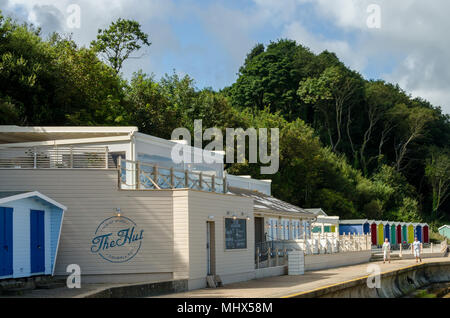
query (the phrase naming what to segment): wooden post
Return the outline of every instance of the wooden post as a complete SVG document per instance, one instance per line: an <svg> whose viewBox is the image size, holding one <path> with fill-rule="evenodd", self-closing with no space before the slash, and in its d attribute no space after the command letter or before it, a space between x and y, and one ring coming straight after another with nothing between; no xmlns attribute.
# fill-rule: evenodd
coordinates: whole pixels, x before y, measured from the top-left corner
<svg viewBox="0 0 450 318"><path fill-rule="evenodd" d="M171 188L174 189L175 187L174 169L172 166L170 169L170 178Z"/></svg>
<svg viewBox="0 0 450 318"><path fill-rule="evenodd" d="M275 257L276 261L275 260L276 266L279 266L279 251L277 247L275 250L275 255L276 253Z"/></svg>
<svg viewBox="0 0 450 318"><path fill-rule="evenodd" d="M256 252L256 268L259 269L260 261L260 249L261 248L257 247Z"/></svg>
<svg viewBox="0 0 450 318"><path fill-rule="evenodd" d="M228 187L227 183L227 179L226 175L223 179L223 189L224 193L227 193L228 192L227 185Z"/></svg>
<svg viewBox="0 0 450 318"><path fill-rule="evenodd" d="M204 173L200 172L199 177L199 190L202 190L203 188L203 174Z"/></svg>
<svg viewBox="0 0 450 318"><path fill-rule="evenodd" d="M216 192L215 189L215 175L212 175L211 180L211 184L212 192Z"/></svg>
<svg viewBox="0 0 450 318"><path fill-rule="evenodd" d="M138 160L135 164L136 171L135 172L135 177L136 189L140 189L140 164Z"/></svg>
<svg viewBox="0 0 450 318"><path fill-rule="evenodd" d="M189 171L187 170L185 170L185 188L189 188Z"/></svg>
<svg viewBox="0 0 450 318"><path fill-rule="evenodd" d="M271 249L269 246L268 251L268 267L271 267Z"/></svg>

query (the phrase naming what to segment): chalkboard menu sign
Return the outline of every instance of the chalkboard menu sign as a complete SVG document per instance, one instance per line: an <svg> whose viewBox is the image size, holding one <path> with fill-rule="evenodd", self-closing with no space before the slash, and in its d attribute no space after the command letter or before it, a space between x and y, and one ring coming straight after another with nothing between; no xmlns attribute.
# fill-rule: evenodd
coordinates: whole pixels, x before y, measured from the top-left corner
<svg viewBox="0 0 450 318"><path fill-rule="evenodd" d="M247 234L246 219L237 219L225 218L225 233L226 249L247 249Z"/></svg>

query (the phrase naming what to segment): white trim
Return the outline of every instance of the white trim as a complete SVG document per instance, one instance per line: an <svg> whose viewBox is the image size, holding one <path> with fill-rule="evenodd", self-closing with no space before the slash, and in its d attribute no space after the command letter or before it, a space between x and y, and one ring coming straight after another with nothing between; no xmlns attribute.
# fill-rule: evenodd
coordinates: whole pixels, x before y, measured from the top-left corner
<svg viewBox="0 0 450 318"><path fill-rule="evenodd" d="M64 208L62 211L62 215L61 219L59 232L56 249L55 254L53 267L52 272L52 276L53 276L55 271L56 261L58 253L62 228L65 212Z"/></svg>
<svg viewBox="0 0 450 318"><path fill-rule="evenodd" d="M67 207L42 194L39 192L36 191L32 192L28 192L20 194L14 195L0 199L0 204L3 204L9 202L23 199L31 197L38 197L65 211L67 210Z"/></svg>
<svg viewBox="0 0 450 318"><path fill-rule="evenodd" d="M438 230L440 230L444 228L450 228L450 225L445 225L441 226Z"/></svg>
<svg viewBox="0 0 450 318"><path fill-rule="evenodd" d="M124 141L130 141L131 136L114 136L112 137L99 137L76 139L67 139L55 140L32 142L18 143L14 143L0 144L0 149L7 148L25 147L44 146L68 145L73 144L85 144L104 143L108 143Z"/></svg>
<svg viewBox="0 0 450 318"><path fill-rule="evenodd" d="M0 133L94 133L109 133L114 134L127 133L131 134L136 131L138 131L138 128L134 126L117 126L119 127L113 126L47 126L27 127L11 125L0 125Z"/></svg>
<svg viewBox="0 0 450 318"><path fill-rule="evenodd" d="M358 225L363 225L367 223L371 224L374 222L370 223L371 222L367 219L357 219L353 220L340 220L339 223L340 224Z"/></svg>

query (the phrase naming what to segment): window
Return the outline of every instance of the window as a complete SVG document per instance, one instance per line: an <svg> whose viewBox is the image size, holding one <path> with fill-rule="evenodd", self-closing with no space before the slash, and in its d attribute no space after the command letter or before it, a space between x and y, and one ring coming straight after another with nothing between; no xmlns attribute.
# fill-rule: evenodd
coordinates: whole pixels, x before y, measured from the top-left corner
<svg viewBox="0 0 450 318"><path fill-rule="evenodd" d="M247 249L247 219L239 219L225 218L225 240L226 248L231 250L236 249Z"/></svg>
<svg viewBox="0 0 450 318"><path fill-rule="evenodd" d="M295 240L301 239L300 232L301 231L300 226L300 220L292 220L292 239Z"/></svg>
<svg viewBox="0 0 450 318"><path fill-rule="evenodd" d="M278 240L278 219L272 218L270 219L269 220L269 236L268 241L274 241Z"/></svg>
<svg viewBox="0 0 450 318"><path fill-rule="evenodd" d="M282 240L289 240L290 238L290 230L289 223L290 223L288 219L282 219L281 224L282 224L282 228L281 235Z"/></svg>

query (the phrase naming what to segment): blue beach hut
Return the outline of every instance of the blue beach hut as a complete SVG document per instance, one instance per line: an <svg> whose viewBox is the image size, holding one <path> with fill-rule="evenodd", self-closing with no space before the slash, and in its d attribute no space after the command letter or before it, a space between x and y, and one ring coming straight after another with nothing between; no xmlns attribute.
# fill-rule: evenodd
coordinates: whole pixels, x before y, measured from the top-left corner
<svg viewBox="0 0 450 318"><path fill-rule="evenodd" d="M358 219L356 220L341 220L339 223L339 231L340 235L347 234L355 234L359 235L364 234L369 234L371 230L370 225L372 221L370 221L366 219Z"/></svg>
<svg viewBox="0 0 450 318"><path fill-rule="evenodd" d="M416 236L421 243L422 241L422 226L421 224L417 224L415 227L415 238Z"/></svg>
<svg viewBox="0 0 450 318"><path fill-rule="evenodd" d="M387 222L386 222L384 230L384 236L385 240L387 238L390 242L390 237L391 227L389 223Z"/></svg>
<svg viewBox="0 0 450 318"><path fill-rule="evenodd" d="M22 278L26 277L48 275L53 275L58 248L64 212L67 208L59 203L38 192L19 192L0 192L0 248L0 279Z"/></svg>

